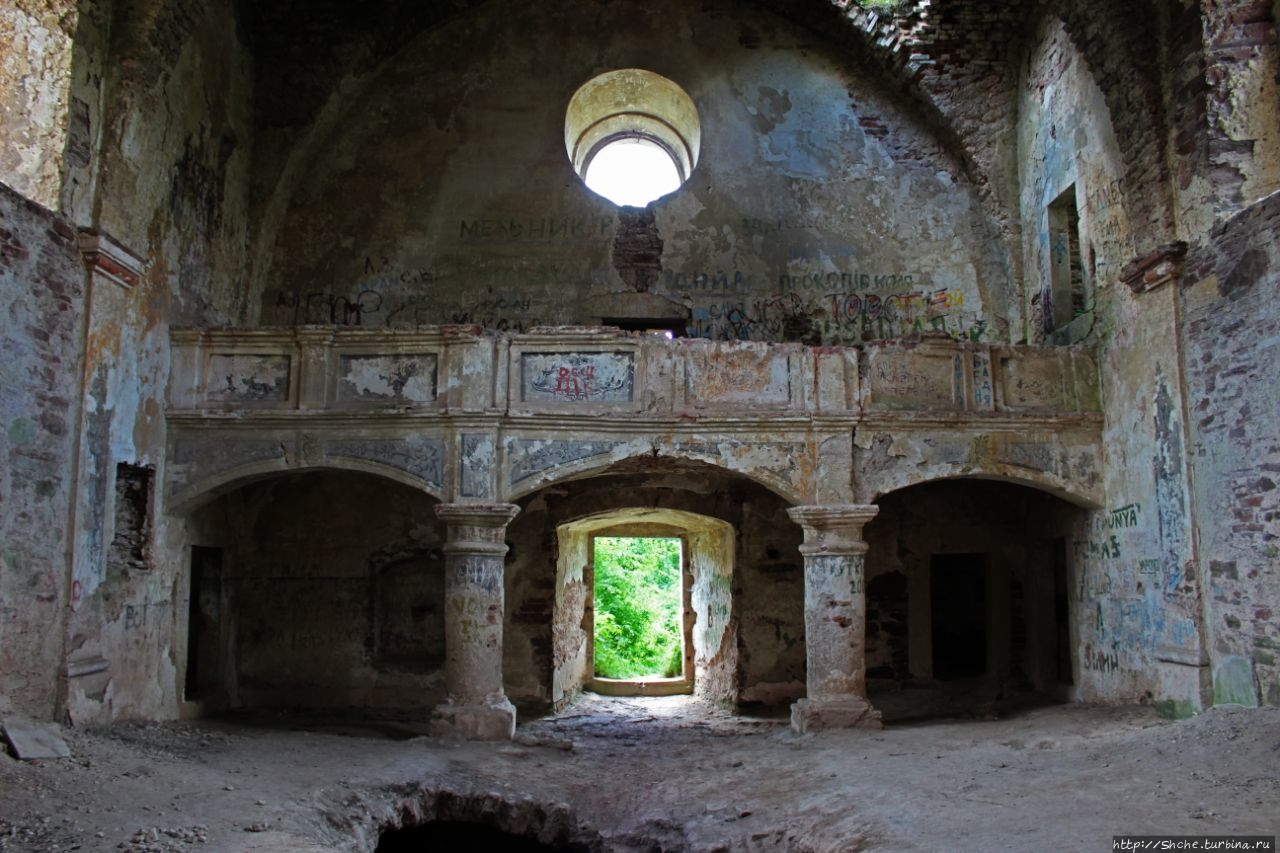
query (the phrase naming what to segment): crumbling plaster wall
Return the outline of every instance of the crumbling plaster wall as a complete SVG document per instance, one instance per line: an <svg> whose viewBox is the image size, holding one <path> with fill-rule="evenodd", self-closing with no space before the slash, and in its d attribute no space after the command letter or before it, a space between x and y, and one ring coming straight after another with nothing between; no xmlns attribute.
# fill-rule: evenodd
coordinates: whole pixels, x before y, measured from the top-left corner
<svg viewBox="0 0 1280 853"><path fill-rule="evenodd" d="M130 288L96 279L89 295L78 484L75 499L71 610L67 623L69 668L90 674L68 680L66 712L78 722L133 716L166 716L176 713L179 683L172 627L183 549L170 535L162 497L154 493L146 500L152 523L146 566L109 569L105 552L115 533L115 475L121 462L154 471L153 483L164 482L165 448L164 399L169 367L168 322L217 323L225 317L211 310L213 281L237 277L243 257L249 132L248 58L238 38L230 2L196 0L152 16L135 3L116 8L110 33L95 33L102 41L94 55L108 57L99 85L103 107L102 145L89 169L96 181L83 225L109 235L145 265L139 281ZM79 183L71 198L77 211L81 208Z"/></svg>
<svg viewBox="0 0 1280 853"><path fill-rule="evenodd" d="M1273 0L1245 0L1234 3L1205 3L1203 7L1203 42L1206 83L1206 114L1209 142L1208 153L1219 213L1233 213L1280 189L1280 40L1276 37L1280 17Z"/></svg>
<svg viewBox="0 0 1280 853"><path fill-rule="evenodd" d="M1119 274L1141 245L1151 245L1150 225L1138 218L1127 164L1111 127L1113 117L1092 74L1061 22L1048 18L1028 58L1021 100L1022 211L1028 272L1037 277L1029 292L1049 286L1047 205L1074 184L1080 219L1080 239L1088 288L1087 312L1055 335L1099 339L1103 397L1106 508L1078 526L1073 543L1079 609L1096 615L1080 625L1081 665L1080 698L1087 700L1134 700L1146 694L1182 703L1181 708L1198 707L1205 698L1199 574L1191 537L1187 446L1175 299L1170 288L1136 295L1119 283ZM1036 338L1042 316L1034 300L1029 304L1030 334Z"/></svg>
<svg viewBox="0 0 1280 853"><path fill-rule="evenodd" d="M1185 302L1181 331L1185 341L1192 444L1188 447L1195 462L1196 523L1207 570L1205 604L1216 702L1280 705L1280 621L1277 616L1280 569L1280 432L1276 417L1280 410L1280 239L1280 196L1279 192L1225 221L1191 252L1183 285Z"/></svg>
<svg viewBox="0 0 1280 853"><path fill-rule="evenodd" d="M7 318L0 333L0 544L0 712L12 709L47 719L54 714L63 650L62 619L69 593L66 570L69 535L65 517L74 492L74 452L80 403L84 274L72 227L55 215L0 184L0 314Z"/></svg>
<svg viewBox="0 0 1280 853"><path fill-rule="evenodd" d="M687 320L691 334L720 338L848 342L938 327L958 336L1004 338L1010 311L1008 257L970 182L917 120L813 37L754 9L718 3L695 8L676 3L642 8L623 4L506 10L502 16L477 13L424 34L352 93L302 184L277 188L293 200L275 220L263 220L257 240L272 252L253 272L261 323L329 322L368 325L473 322L503 328L655 315ZM703 111L702 161L683 191L654 206L662 272L646 293L631 290L616 242L622 230L615 209L586 190L572 172L563 148L563 109L575 88L600 70L636 64L665 74L684 86ZM582 59L545 65L541 45L552 45L559 56Z"/></svg>
<svg viewBox="0 0 1280 853"><path fill-rule="evenodd" d="M58 210L62 183L62 161L67 143L73 49L77 17L75 0L57 0L53 2L7 3L0 11L0 44L7 46L0 53L0 179L25 196L53 210Z"/></svg>

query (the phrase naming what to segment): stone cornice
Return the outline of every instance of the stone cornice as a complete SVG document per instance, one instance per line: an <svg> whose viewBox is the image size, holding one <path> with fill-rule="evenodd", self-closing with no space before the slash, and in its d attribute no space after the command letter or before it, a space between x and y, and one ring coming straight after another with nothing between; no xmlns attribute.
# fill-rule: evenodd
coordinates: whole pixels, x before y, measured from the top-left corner
<svg viewBox="0 0 1280 853"><path fill-rule="evenodd" d="M123 246L105 233L90 229L82 229L77 236L77 244L86 265L92 274L126 288L135 287L141 280L146 268L146 262L142 258Z"/></svg>

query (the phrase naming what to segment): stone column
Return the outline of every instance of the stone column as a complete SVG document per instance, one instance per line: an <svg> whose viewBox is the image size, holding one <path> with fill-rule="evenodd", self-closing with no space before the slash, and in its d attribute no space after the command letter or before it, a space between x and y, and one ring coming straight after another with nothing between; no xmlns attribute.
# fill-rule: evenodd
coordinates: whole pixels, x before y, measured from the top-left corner
<svg viewBox="0 0 1280 853"><path fill-rule="evenodd" d="M862 528L879 512L875 505L798 506L787 511L792 519L803 527L804 541L800 549L804 559L807 696L792 706L792 726L797 732L853 727L880 728L880 714L870 704L865 695L865 643L866 605L864 567L868 546L862 539Z"/></svg>
<svg viewBox="0 0 1280 853"><path fill-rule="evenodd" d="M520 509L512 504L444 504L436 507L437 515L447 523L447 541L443 548L445 556L445 620L447 700L436 709L431 732L436 735L477 740L502 740L514 736L516 711L505 696L503 683L504 557L508 550L504 540L506 526Z"/></svg>

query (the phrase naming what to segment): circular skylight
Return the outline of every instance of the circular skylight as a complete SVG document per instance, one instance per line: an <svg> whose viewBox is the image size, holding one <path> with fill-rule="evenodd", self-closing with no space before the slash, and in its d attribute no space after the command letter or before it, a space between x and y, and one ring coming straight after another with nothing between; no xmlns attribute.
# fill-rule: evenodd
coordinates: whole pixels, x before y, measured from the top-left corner
<svg viewBox="0 0 1280 853"><path fill-rule="evenodd" d="M590 189L618 205L642 207L682 186L697 163L701 136L698 112L690 97L677 84L660 75L641 69L623 69L598 75L580 87L569 102L565 124L565 145L574 169Z"/></svg>
<svg viewBox="0 0 1280 853"><path fill-rule="evenodd" d="M586 168L583 178L588 188L618 205L641 207L679 188L682 182L675 160L665 148L651 140L637 136L616 139L607 143L592 156Z"/></svg>

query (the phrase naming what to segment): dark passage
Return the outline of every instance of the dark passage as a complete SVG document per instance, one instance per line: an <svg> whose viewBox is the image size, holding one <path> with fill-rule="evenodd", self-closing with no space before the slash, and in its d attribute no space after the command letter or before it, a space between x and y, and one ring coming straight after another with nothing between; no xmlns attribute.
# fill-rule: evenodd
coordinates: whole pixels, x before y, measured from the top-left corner
<svg viewBox="0 0 1280 853"><path fill-rule="evenodd" d="M432 850L498 850L516 853L533 853L537 851L579 849L571 846L546 845L532 839L507 833L495 828L475 823L439 821L384 832L374 853L405 853Z"/></svg>
<svg viewBox="0 0 1280 853"><path fill-rule="evenodd" d="M199 701L212 698L215 694L220 664L220 632L222 589L223 551L219 548L193 546L191 550L187 656L184 686L184 698L188 701Z"/></svg>
<svg viewBox="0 0 1280 853"><path fill-rule="evenodd" d="M931 562L931 587L933 666L935 679L943 680L979 676L987 671L987 617L985 560L982 554L933 555Z"/></svg>

